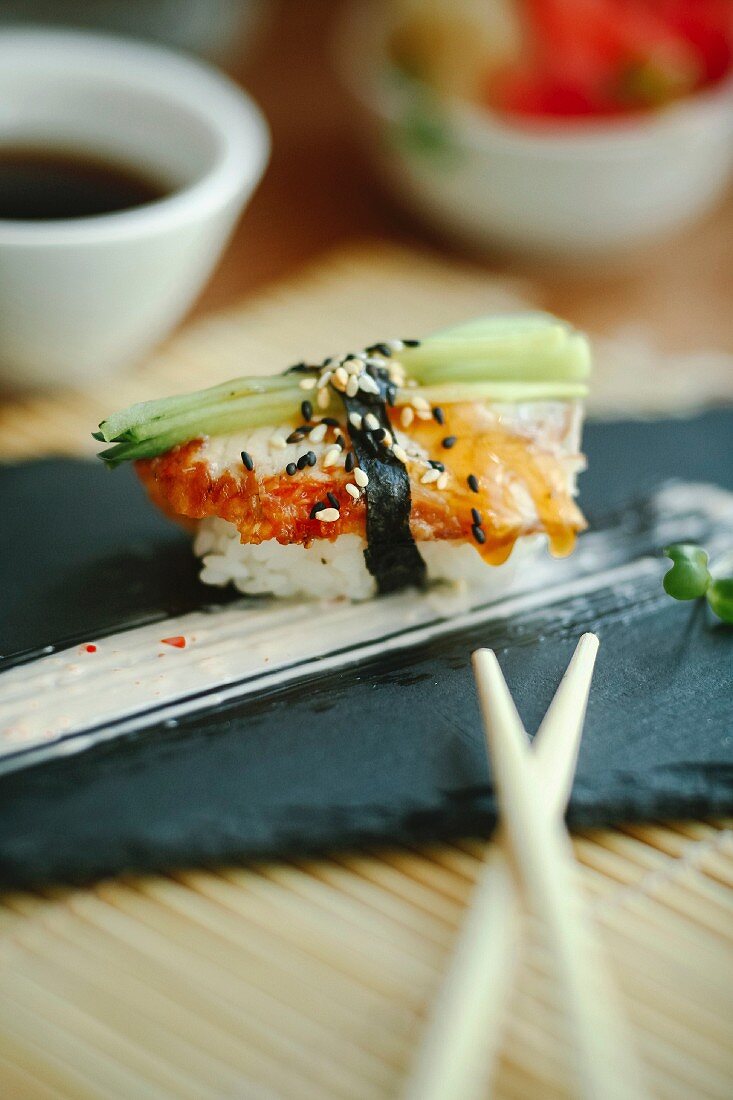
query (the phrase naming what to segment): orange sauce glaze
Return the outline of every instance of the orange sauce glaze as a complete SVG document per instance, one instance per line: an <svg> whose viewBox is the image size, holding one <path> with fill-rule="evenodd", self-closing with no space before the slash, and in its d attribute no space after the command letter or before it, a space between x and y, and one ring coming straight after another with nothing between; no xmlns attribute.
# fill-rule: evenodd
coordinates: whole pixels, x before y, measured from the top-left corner
<svg viewBox="0 0 733 1100"><path fill-rule="evenodd" d="M577 533L587 525L568 490L568 477L561 448L562 430L547 431L514 423L502 424L501 419L464 403L446 406L444 426L432 420L415 420L409 430L410 438L424 447L430 457L443 463L452 476L445 490L419 482L426 467L411 463L411 529L416 540L450 539L471 541L489 564L500 564L508 558L519 536L545 532L554 556L565 556L572 551ZM237 526L243 543L257 543L274 538L282 543L310 543L313 539L365 532L365 501L354 501L344 489L351 478L340 465L329 469L327 482L322 470L258 477L257 470L226 471L213 477L206 461L199 457L201 439L178 446L154 459L137 461L136 468L154 503L179 522L217 516ZM341 503L340 519L327 524L308 517L315 502L324 501L327 489L334 493ZM478 546L472 535L472 507L479 511L487 541ZM441 440L454 434L458 439L452 449L443 448ZM474 493L467 483L471 473L478 479L479 493ZM391 416L398 426L399 409Z"/></svg>

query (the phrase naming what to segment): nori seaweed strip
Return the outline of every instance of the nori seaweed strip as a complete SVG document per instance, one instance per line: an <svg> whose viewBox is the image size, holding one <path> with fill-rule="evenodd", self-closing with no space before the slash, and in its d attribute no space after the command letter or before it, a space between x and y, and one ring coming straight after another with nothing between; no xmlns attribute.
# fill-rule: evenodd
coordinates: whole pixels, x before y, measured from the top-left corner
<svg viewBox="0 0 733 1100"><path fill-rule="evenodd" d="M404 465L386 448L374 442L371 432L356 429L348 419L348 413L357 413L363 417L369 412L378 418L381 429L391 430L386 411L386 395L389 382L387 372L382 369L369 369L369 373L379 386L380 396L361 392L352 398L341 394L347 413L348 430L359 465L369 479L366 489L366 525L367 547L364 553L367 568L376 579L379 592L385 594L410 586L423 587L426 582L426 567L410 531L411 496L409 477Z"/></svg>

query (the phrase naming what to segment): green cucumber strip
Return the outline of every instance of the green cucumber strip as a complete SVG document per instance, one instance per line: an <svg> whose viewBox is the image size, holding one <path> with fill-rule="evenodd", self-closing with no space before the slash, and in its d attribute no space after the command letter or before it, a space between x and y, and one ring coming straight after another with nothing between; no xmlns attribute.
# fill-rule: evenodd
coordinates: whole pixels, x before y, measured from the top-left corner
<svg viewBox="0 0 733 1100"><path fill-rule="evenodd" d="M105 441L110 442L118 439L131 430L142 425L228 399L233 399L250 394L275 392L293 388L293 376L274 375L239 378L205 389L171 397L141 402L112 415L99 424L100 434Z"/></svg>
<svg viewBox="0 0 733 1100"><path fill-rule="evenodd" d="M113 467L124 461L155 457L178 445L199 437L221 435L263 426L273 425L293 418L292 399L278 403L272 403L244 411L240 409L232 413L224 406L215 411L199 416L196 423L196 431L192 432L189 426L175 425L160 433L137 441L126 441L100 452L99 456L108 465Z"/></svg>
<svg viewBox="0 0 733 1100"><path fill-rule="evenodd" d="M244 427L248 426L259 410L264 409L271 415L273 425L283 419L288 420L298 416L299 408L304 392L293 386L291 381L290 389L274 394L261 393L246 395L185 411L176 416L164 417L138 425L127 432L123 441L138 442L174 431L189 439L201 434L212 434L205 426L223 415Z"/></svg>
<svg viewBox="0 0 733 1100"><path fill-rule="evenodd" d="M587 380L590 372L590 360L586 342L581 338L572 338L555 347L550 342L528 354L525 349L521 350L521 369L518 369L516 353L503 349L495 354L484 347L471 348L466 354L454 355L449 359L440 361L437 356L432 362L425 361L409 371L410 375L423 385L484 379L494 381L510 380L519 383L534 381L558 382Z"/></svg>
<svg viewBox="0 0 733 1100"><path fill-rule="evenodd" d="M550 372L561 379L571 375L586 377L590 371L590 350L586 339L579 334L569 332L558 325L544 328L525 334L508 334L489 339L467 339L427 342L414 349L401 353L401 361L409 375L422 382L428 372L434 375L440 373L449 378L466 364L480 364L488 374L498 370L505 377L513 377L517 380L527 380L537 372Z"/></svg>

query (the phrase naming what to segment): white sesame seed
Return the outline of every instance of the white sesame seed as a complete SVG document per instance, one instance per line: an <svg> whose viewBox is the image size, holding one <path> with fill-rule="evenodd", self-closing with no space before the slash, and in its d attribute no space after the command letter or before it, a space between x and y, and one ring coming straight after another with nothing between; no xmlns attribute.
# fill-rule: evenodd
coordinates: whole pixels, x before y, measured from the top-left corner
<svg viewBox="0 0 733 1100"><path fill-rule="evenodd" d="M388 361L382 357L376 356L369 356L366 360L366 365L380 368L384 368L388 366Z"/></svg>
<svg viewBox="0 0 733 1100"><path fill-rule="evenodd" d="M420 395L416 395L412 398L412 402L413 407L417 410L430 410L430 406L428 401Z"/></svg>
<svg viewBox="0 0 733 1100"><path fill-rule="evenodd" d="M308 377L302 379L299 383L299 387L303 390L308 391L314 389L317 383L317 379L313 377Z"/></svg>
<svg viewBox="0 0 733 1100"><path fill-rule="evenodd" d="M448 485L449 480L449 476L447 472L442 472L436 483L436 487L440 490L444 490Z"/></svg>
<svg viewBox="0 0 733 1100"><path fill-rule="evenodd" d="M388 448L393 446L393 438L392 433L385 429L385 435L381 441L384 446Z"/></svg>
<svg viewBox="0 0 733 1100"><path fill-rule="evenodd" d="M316 516L317 519L322 522L334 522L338 520L340 516L339 510L335 508L325 508L318 512Z"/></svg>
<svg viewBox="0 0 733 1100"><path fill-rule="evenodd" d="M309 438L311 442L321 442L325 437L328 425L320 422L309 434Z"/></svg>
<svg viewBox="0 0 733 1100"><path fill-rule="evenodd" d="M317 389L323 389L327 385L331 378L333 373L331 370L325 370L320 376L317 382Z"/></svg>
<svg viewBox="0 0 733 1100"><path fill-rule="evenodd" d="M360 359L351 357L350 359L346 360L343 366L347 373L354 375L362 372L364 364Z"/></svg>
<svg viewBox="0 0 733 1100"><path fill-rule="evenodd" d="M334 375L334 383L338 382L343 387L345 387L348 381L348 374L342 365L336 368Z"/></svg>
<svg viewBox="0 0 733 1100"><path fill-rule="evenodd" d="M401 413L401 423L404 428L408 428L412 424L414 417L414 410L409 406L405 406Z"/></svg>
<svg viewBox="0 0 733 1100"><path fill-rule="evenodd" d="M347 483L345 487L346 490L353 499L359 499L360 495L360 490L355 484L351 483Z"/></svg>
<svg viewBox="0 0 733 1100"><path fill-rule="evenodd" d="M403 350L405 346L402 340L396 339L394 340L387 341L387 346L394 352Z"/></svg>
<svg viewBox="0 0 733 1100"><path fill-rule="evenodd" d="M419 420L424 421L428 421L432 419L432 414L430 409L417 408L416 412L416 416Z"/></svg>
<svg viewBox="0 0 733 1100"><path fill-rule="evenodd" d="M393 448L393 454L399 461L403 463L407 463L408 459L407 454L403 448L396 443Z"/></svg>
<svg viewBox="0 0 733 1100"><path fill-rule="evenodd" d="M429 484L435 482L437 482L441 475L441 471L432 467L423 474L420 480L422 484Z"/></svg>
<svg viewBox="0 0 733 1100"><path fill-rule="evenodd" d="M362 428L362 418L360 414L352 411L349 415L349 421L353 427L359 430Z"/></svg>
<svg viewBox="0 0 733 1100"><path fill-rule="evenodd" d="M359 380L355 374L350 374L345 390L347 397L354 398L359 390Z"/></svg>
<svg viewBox="0 0 733 1100"><path fill-rule="evenodd" d="M323 389L318 392L316 399L317 406L322 409L327 408L330 402L329 392L325 389Z"/></svg>
<svg viewBox="0 0 733 1100"><path fill-rule="evenodd" d="M329 467L335 465L339 459L341 451L340 447L331 447L326 453L323 460L323 467Z"/></svg>
<svg viewBox="0 0 733 1100"><path fill-rule="evenodd" d="M372 413L367 413L363 421L364 425L367 429L372 431L377 430L380 426L378 418Z"/></svg>
<svg viewBox="0 0 733 1100"><path fill-rule="evenodd" d="M269 442L270 446L279 449L284 449L287 447L287 443L285 437L277 433L270 437Z"/></svg>
<svg viewBox="0 0 733 1100"><path fill-rule="evenodd" d="M362 391L376 395L380 393L379 385L367 374L362 374L358 381L359 387Z"/></svg>
<svg viewBox="0 0 733 1100"><path fill-rule="evenodd" d="M353 472L353 476L356 483L359 487L363 488L367 486L369 482L368 476L360 467L356 467Z"/></svg>

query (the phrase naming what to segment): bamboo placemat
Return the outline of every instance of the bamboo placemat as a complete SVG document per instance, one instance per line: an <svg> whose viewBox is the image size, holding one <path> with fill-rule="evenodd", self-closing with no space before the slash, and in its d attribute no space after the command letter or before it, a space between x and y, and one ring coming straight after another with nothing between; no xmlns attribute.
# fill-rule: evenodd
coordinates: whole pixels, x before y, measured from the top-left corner
<svg viewBox="0 0 733 1100"><path fill-rule="evenodd" d="M485 841L468 840L428 849L350 853L318 861L272 863L103 882L93 889L9 894L1 899L0 1095L7 1100L129 1098L381 1098L397 1096L426 1011L438 985L486 849ZM717 822L651 825L575 834L579 872L616 971L655 1093L662 1098L729 1100L733 1085L733 826ZM88 433L104 413L127 402L215 382L240 372L279 369L291 360L367 343L380 333L411 335L480 311L517 306L534 298L528 284L499 284L474 271L397 251L362 250L337 255L293 284L276 288L243 308L203 320L170 342L146 365L80 394L27 398L0 404L0 453L5 458L94 451ZM507 1017L489 1024L502 1030L503 1044L495 1095L504 1100L541 1100L572 1095L572 1075L552 971L535 919L526 913L523 930L529 944ZM670 357L661 364L669 385L650 402L643 361L655 356L618 337L601 343L596 410L667 410L732 394L730 360L709 352L704 391L689 392L689 366Z"/></svg>

